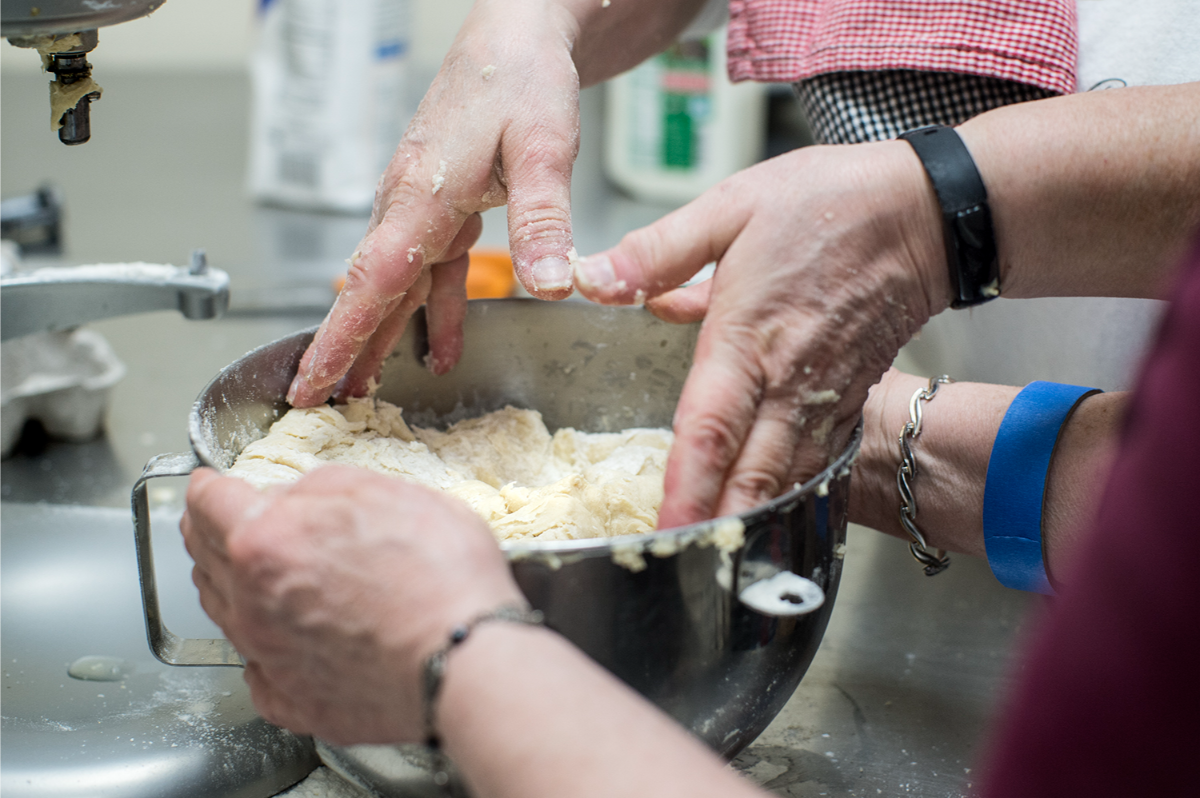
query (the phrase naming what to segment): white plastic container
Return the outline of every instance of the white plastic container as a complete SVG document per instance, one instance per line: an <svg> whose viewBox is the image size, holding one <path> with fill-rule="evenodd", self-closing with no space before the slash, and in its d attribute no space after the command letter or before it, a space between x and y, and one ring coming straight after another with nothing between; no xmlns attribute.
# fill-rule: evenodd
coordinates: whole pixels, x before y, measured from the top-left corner
<svg viewBox="0 0 1200 798"><path fill-rule="evenodd" d="M89 441L102 431L110 390L125 375L125 368L102 336L91 330L37 333L6 341L0 347L0 368L2 375L0 394L0 457L8 457L17 443L25 420L39 419L50 437L75 442Z"/></svg>
<svg viewBox="0 0 1200 798"><path fill-rule="evenodd" d="M392 155L410 116L407 89L411 29L408 0L262 0L259 7L258 38L252 62L253 100L248 188L254 198L292 207L362 213L371 209L376 184Z"/></svg>
<svg viewBox="0 0 1200 798"><path fill-rule="evenodd" d="M654 202L685 203L735 172L756 163L762 156L766 110L765 85L750 83L732 84L726 74L725 33L724 28L701 39L680 42L630 71L609 81L606 88L605 172L612 182L636 198Z"/></svg>

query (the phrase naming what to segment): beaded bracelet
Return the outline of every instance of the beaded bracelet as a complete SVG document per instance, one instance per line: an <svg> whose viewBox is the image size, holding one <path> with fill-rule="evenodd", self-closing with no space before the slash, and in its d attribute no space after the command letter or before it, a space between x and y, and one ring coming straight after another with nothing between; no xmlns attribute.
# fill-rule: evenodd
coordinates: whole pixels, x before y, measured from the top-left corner
<svg viewBox="0 0 1200 798"><path fill-rule="evenodd" d="M492 611L478 616L453 628L445 645L427 658L424 664L422 679L426 744L432 750L435 759L434 780L439 787L445 787L449 780L448 765L441 754L440 739L436 730L436 703L444 677L450 652L467 640L471 632L480 624L495 621L502 621L537 626L545 624L543 612L515 605L503 605Z"/></svg>

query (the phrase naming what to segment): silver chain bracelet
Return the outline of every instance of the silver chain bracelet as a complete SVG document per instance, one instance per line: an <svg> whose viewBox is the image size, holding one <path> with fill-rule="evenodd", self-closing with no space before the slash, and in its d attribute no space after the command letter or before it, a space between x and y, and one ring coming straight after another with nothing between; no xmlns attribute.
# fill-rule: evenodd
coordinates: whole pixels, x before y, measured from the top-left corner
<svg viewBox="0 0 1200 798"><path fill-rule="evenodd" d="M946 374L930 378L928 387L915 392L909 402L910 421L902 429L899 439L901 461L897 474L897 484L901 499L899 515L901 524L911 539L910 550L915 559L924 566L926 576L933 576L945 570L951 562L943 549L929 550L923 535L915 523L918 510L912 484L918 472L917 464L911 444L920 435L922 424L922 402L930 402L936 394L940 385L954 383Z"/></svg>

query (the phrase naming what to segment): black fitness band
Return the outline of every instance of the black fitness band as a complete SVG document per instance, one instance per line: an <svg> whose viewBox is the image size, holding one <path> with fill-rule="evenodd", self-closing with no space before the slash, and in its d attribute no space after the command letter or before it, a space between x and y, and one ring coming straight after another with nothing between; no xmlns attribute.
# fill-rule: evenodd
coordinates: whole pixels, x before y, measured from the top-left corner
<svg viewBox="0 0 1200 798"><path fill-rule="evenodd" d="M949 127L934 125L907 131L899 136L913 147L933 186L942 212L944 238L953 295L950 308L960 308L981 304L1000 295L998 260L993 226L984 183L969 152L956 131Z"/></svg>

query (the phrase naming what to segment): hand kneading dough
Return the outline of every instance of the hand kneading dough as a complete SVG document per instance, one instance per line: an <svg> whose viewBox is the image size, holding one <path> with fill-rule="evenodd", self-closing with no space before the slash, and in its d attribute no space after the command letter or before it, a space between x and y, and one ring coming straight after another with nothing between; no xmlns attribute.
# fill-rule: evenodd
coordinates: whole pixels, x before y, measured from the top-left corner
<svg viewBox="0 0 1200 798"><path fill-rule="evenodd" d="M633 429L618 433L582 433L566 427L551 436L537 411L509 408L455 424L446 431L408 427L399 408L379 399L363 398L335 407L292 409L271 427L268 436L247 446L228 473L242 478L260 488L294 480L326 463L339 461L442 490L463 500L486 520L500 540L560 540L653 532L662 498L666 457L673 438L669 430Z"/></svg>

